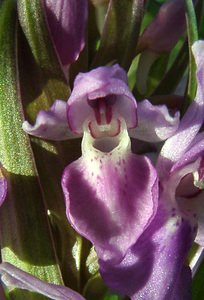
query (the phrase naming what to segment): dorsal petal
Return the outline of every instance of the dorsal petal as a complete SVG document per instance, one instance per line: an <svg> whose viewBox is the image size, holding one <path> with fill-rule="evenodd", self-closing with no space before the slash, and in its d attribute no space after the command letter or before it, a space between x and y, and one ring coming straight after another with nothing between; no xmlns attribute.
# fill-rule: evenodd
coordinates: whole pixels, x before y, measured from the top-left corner
<svg viewBox="0 0 204 300"><path fill-rule="evenodd" d="M67 217L74 228L93 243L99 258L113 263L121 260L129 248L139 237L148 226L157 211L158 189L157 175L154 168L146 157L135 155L130 152L130 140L126 129L123 129L118 137L105 138L101 141L94 140L88 132L85 132L82 147L82 157L68 166L64 172L62 180L62 185L65 197Z"/></svg>
<svg viewBox="0 0 204 300"><path fill-rule="evenodd" d="M38 113L35 124L33 125L29 124L26 120L23 124L23 127L24 131L31 135L33 135L41 138L53 140L65 140L71 138L76 138L77 136L72 133L69 129L67 120L66 111L66 102L60 100L56 100L50 109L45 111L43 110Z"/></svg>
<svg viewBox="0 0 204 300"><path fill-rule="evenodd" d="M115 96L115 101L112 106L115 113L121 115L126 122L128 128L136 127L136 101L134 97L130 91L127 84L127 76L124 70L118 65L113 66L99 67L87 73L80 73L76 78L74 83L74 87L71 95L68 101L68 119L70 127L74 132L78 133L82 133L83 129L83 124L86 119L93 113L92 107L88 104L88 100L92 101L99 98L104 98L108 96Z"/></svg>

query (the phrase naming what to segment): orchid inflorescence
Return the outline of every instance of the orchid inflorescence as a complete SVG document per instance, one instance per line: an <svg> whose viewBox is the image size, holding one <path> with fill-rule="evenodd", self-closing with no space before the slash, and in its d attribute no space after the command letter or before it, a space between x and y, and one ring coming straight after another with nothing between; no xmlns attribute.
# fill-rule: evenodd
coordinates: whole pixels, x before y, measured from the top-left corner
<svg viewBox="0 0 204 300"><path fill-rule="evenodd" d="M8 74L12 74L10 102L14 101L14 106L2 104L1 122L2 139L0 143L1 155L0 197L2 261L0 268L1 279L7 294L2 294L5 299L41 299L42 295L55 300L76 299L188 300L192 298L192 281L194 294L202 293L196 283L196 277L202 267L204 240L203 232L204 146L203 122L204 116L204 41L198 39L199 30L193 22L202 1L169 1L163 4L141 1L101 1L46 0L30 3L26 0L20 0L17 6L8 0L2 2L2 23L12 19L14 14L19 18L21 29L11 31L19 38L17 58L12 53L11 40L4 42L7 52L2 51L7 58L15 60L16 68L8 64ZM121 28L117 19L126 7L127 11L122 19L124 30L120 37L114 32ZM36 78L37 89L27 86L28 80L26 71ZM14 121L14 134L18 133L18 141L6 137L5 130L11 130ZM146 24L148 12L154 12L155 5L159 6L152 22ZM20 61L25 53L26 61L32 61L29 71ZM31 31L31 24L38 21L37 30ZM87 22L95 16L98 23L94 25ZM3 78L0 75L0 87L6 90ZM166 88L170 95L159 92ZM16 227L13 234L9 222ZM81 157L79 153L79 140L81 144ZM68 95L68 100L58 100ZM112 45L106 38L112 37ZM177 70L179 58L182 62ZM155 68L158 74L154 79ZM100 23L96 16L100 16Z"/></svg>

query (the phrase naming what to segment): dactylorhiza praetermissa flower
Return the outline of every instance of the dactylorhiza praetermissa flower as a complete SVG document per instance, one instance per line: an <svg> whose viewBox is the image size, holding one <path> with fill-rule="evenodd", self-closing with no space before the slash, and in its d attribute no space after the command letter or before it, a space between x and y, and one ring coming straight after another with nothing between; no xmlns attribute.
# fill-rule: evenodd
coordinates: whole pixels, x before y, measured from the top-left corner
<svg viewBox="0 0 204 300"><path fill-rule="evenodd" d="M85 74L79 74L75 81L74 88L67 107L65 102L57 100L49 111L40 112L34 126L24 123L24 129L30 133L46 138L59 139L65 139L70 136L66 116L67 112L70 128L77 134L84 134L82 144L82 157L66 168L63 177L63 187L66 197L67 215L75 229L92 241L101 260L117 264L121 261L125 254L149 225L154 217L157 210L158 196L158 183L156 171L148 158L132 154L130 148L130 139L126 128L134 128L137 123L136 111L137 109L136 102L127 85L127 77L125 73L119 66L102 67ZM147 132L146 140L149 140L149 131L144 129L147 119L152 114L151 137L155 139L166 138L174 133L178 125L178 114L174 118L170 117L166 108L155 109L147 100L140 105L140 109L142 118L139 118L140 125L137 131L137 136L143 136ZM24 280L25 273L9 265L3 264L2 271L8 270L8 274L16 274L15 281L11 282L11 276L6 283L12 283L17 286L19 281L21 287L28 288L27 282L31 282L31 286L35 291L35 285L30 276L28 280ZM163 131L154 131L154 127L166 127ZM150 114L145 114L146 106L151 110Z"/></svg>
<svg viewBox="0 0 204 300"><path fill-rule="evenodd" d="M40 111L34 126L24 123L24 128L27 132L41 137L58 140L70 137L69 129L80 136L83 132L82 149L82 157L68 166L63 173L62 184L64 192L68 219L74 228L93 243L99 259L100 271L108 286L122 294L127 295L134 299L188 299L189 294L186 288L191 279L189 268L183 265L196 233L195 226L197 222L195 212L190 211L185 205L186 196L182 194L182 185L179 192L179 185L187 174L198 174L197 185L201 186L202 178L202 153L204 146L202 139L203 133L197 134L203 122L203 99L202 94L203 66L201 62L201 57L204 47L203 42L196 42L193 49L197 64L198 89L196 99L179 124L179 113L172 117L165 106L153 106L146 100L137 105L135 100L127 85L127 78L125 72L117 65L110 67L101 67L84 74L80 73L75 80L74 88L67 104L58 99L49 111ZM131 153L128 129L139 139L155 142L167 139L160 153L156 169L147 157ZM33 277L28 277L25 284L25 273L8 265L3 264L0 271L10 278L5 283L21 287L30 289L46 294L46 284L37 289ZM53 296L53 299L65 299L57 297ZM52 293L57 287L52 286ZM160 183L158 190L158 178ZM68 129L67 118L69 123Z"/></svg>

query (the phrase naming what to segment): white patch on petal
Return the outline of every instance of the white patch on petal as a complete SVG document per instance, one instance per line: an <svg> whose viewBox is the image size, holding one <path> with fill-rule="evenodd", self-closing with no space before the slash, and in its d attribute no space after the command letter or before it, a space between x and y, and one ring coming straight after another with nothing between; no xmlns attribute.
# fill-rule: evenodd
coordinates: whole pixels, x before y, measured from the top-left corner
<svg viewBox="0 0 204 300"><path fill-rule="evenodd" d="M126 157L128 157L131 152L131 145L130 140L124 120L120 120L121 124L121 131L117 136L113 137L105 137L94 139L91 134L88 126L86 124L84 127L84 134L82 142L82 156L87 159L82 161L87 163L84 166L86 169L85 175L88 182L92 183L93 186L99 186L96 189L98 199L102 199L100 194L115 199L114 190L112 187L112 182L108 181L104 183L104 179L103 172L107 172L108 165L114 167L113 173L119 177L126 173L125 164ZM118 209L119 209L117 205L111 201L107 201L103 200L104 204L106 204L109 211L112 212L111 218L117 225L118 221L120 224Z"/></svg>
<svg viewBox="0 0 204 300"><path fill-rule="evenodd" d="M197 171L193 173L194 181L194 185L200 189L204 189L204 177L201 179L199 179L199 175L198 171Z"/></svg>

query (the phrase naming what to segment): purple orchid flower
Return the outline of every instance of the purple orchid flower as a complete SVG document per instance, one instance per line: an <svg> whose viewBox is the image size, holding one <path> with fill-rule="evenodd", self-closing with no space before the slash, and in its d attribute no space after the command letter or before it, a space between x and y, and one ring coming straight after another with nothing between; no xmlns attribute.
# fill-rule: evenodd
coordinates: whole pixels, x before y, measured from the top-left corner
<svg viewBox="0 0 204 300"><path fill-rule="evenodd" d="M149 225L157 209L157 175L150 161L145 157L132 154L130 148L130 139L126 128L134 128L136 124L136 102L128 88L126 74L119 66L102 67L85 74L80 74L76 77L74 88L68 103L68 117L70 129L77 133L84 132L82 143L82 157L68 166L63 173L62 184L65 197L67 216L73 227L94 244L98 257L111 263L120 261L128 249ZM79 114L80 108L82 112Z"/></svg>
<svg viewBox="0 0 204 300"><path fill-rule="evenodd" d="M67 211L67 216L73 227L81 234L92 241L97 252L102 271L103 263L113 266L119 265L130 249L149 227L157 212L158 200L158 180L156 171L148 158L131 153L130 146L130 139L128 135L128 127L140 139L150 141L160 141L173 135L177 130L179 123L179 113L171 117L165 106L154 107L146 100L137 106L136 102L127 85L127 74L117 65L110 67L101 67L86 73L80 73L75 80L74 87L66 108L66 102L57 100L49 110L40 112L34 126L26 122L23 125L24 130L31 134L48 139L61 140L71 137L69 127L77 136L83 133L82 148L82 157L68 166L63 173L62 184L65 196ZM146 125L151 117L151 126Z"/></svg>
<svg viewBox="0 0 204 300"><path fill-rule="evenodd" d="M67 167L64 172L62 184L66 200L68 218L76 230L93 242L97 250L98 256L111 261L120 261L127 250L135 241L152 220L157 209L157 175L148 158L131 154L130 141L126 128L133 128L137 125L136 108L136 102L127 85L127 74L117 65L110 67L101 67L86 73L79 74L75 81L73 90L68 102L67 111L69 126L74 133L83 134L82 149L82 157ZM57 117L62 106L58 99L48 112L41 111L34 126L24 123L24 130L31 134L46 138L62 139L65 126L67 129L64 138L70 137L66 118L60 122L64 126L57 127L58 121ZM94 210L95 216L89 217ZM104 223L108 225L104 231ZM65 113L60 115L65 117ZM53 127L58 130L53 131ZM135 231L135 235L130 234ZM80 190L76 187L81 186ZM145 210L145 214L141 213Z"/></svg>

